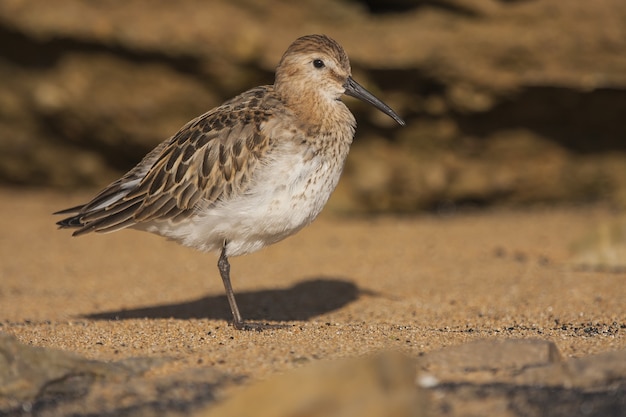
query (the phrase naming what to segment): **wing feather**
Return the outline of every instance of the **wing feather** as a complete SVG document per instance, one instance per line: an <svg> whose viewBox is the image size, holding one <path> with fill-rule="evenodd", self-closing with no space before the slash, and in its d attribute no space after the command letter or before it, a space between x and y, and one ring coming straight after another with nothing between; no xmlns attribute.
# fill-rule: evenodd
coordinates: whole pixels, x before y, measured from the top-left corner
<svg viewBox="0 0 626 417"><path fill-rule="evenodd" d="M271 137L263 127L280 103L273 93L273 87L265 86L251 90L188 123L175 135L155 148L139 164L120 179L111 184L85 205L72 208L59 213L75 215L57 223L62 227L73 227L78 228L74 235L92 231L107 232L133 226L141 222L164 221L181 221L200 207L209 207L220 199L245 190L252 173L271 145Z"/></svg>

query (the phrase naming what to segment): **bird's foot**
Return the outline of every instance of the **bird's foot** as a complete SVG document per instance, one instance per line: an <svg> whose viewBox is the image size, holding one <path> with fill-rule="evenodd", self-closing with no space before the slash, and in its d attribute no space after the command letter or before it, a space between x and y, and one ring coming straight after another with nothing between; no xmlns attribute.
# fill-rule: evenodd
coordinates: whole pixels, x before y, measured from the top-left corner
<svg viewBox="0 0 626 417"><path fill-rule="evenodd" d="M275 329L282 329L292 327L292 325L275 323L259 322L242 321L240 322L232 322L233 326L236 330L255 331L259 332L264 330Z"/></svg>

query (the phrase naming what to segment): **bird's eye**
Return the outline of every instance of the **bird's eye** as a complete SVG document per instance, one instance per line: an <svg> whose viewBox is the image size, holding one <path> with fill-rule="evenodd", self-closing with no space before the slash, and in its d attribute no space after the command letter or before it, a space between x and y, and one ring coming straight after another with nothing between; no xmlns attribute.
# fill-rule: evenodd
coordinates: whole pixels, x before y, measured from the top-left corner
<svg viewBox="0 0 626 417"><path fill-rule="evenodd" d="M320 69L318 68L323 68L325 66L324 62L320 59L315 59L313 62L314 67Z"/></svg>

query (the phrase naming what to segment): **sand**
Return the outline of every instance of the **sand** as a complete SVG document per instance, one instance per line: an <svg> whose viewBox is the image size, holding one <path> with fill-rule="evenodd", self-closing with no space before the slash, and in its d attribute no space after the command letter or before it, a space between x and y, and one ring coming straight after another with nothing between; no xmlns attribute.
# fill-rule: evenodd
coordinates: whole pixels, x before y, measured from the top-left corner
<svg viewBox="0 0 626 417"><path fill-rule="evenodd" d="M531 338L553 341L566 358L626 348L626 272L578 271L569 264L571 244L599 225L618 216L603 206L560 207L402 216L354 217L325 212L321 218L295 236L252 255L231 259L233 284L244 318L283 326L262 331L236 331L228 323L230 313L216 265L217 255L200 253L144 232L128 231L72 238L69 232L56 230L51 212L85 201L89 193L72 194L4 189L0 193L0 330L14 335L23 343L75 352L89 358L108 361L134 357L166 357L172 360L154 372L167 373L194 367L211 367L228 374L260 379L315 360L355 356L381 350L400 350L413 356L478 339Z"/></svg>

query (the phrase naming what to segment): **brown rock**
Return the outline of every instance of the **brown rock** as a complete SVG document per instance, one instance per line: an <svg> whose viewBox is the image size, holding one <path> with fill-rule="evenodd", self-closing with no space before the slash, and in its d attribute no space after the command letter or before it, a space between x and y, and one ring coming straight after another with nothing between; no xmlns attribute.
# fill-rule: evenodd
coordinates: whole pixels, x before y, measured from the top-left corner
<svg viewBox="0 0 626 417"><path fill-rule="evenodd" d="M515 383L545 386L556 386L571 389L582 389L587 390L600 389L609 389L615 384L621 383L626 389L626 351L613 351L570 360L565 362L555 363L547 366L525 369L520 375L515 378Z"/></svg>
<svg viewBox="0 0 626 417"><path fill-rule="evenodd" d="M325 32L339 40L350 54L356 75L409 121L406 129L393 128L389 121L358 103L350 103L360 123L357 144L361 158L349 158L338 204L345 210L409 210L461 205L518 204L608 199L623 204L626 200L623 109L626 102L626 78L624 22L626 7L622 0L525 1L467 0L416 2L335 2L327 0L294 4L275 0L263 3L183 0L174 4L137 1L95 3L72 0L44 3L32 0L15 0L0 2L0 42L4 51L0 66L0 78L12 81L0 85L0 183L61 186L102 185L137 162L149 149L176 131L183 123L247 88L272 81L272 73L287 44L302 33ZM372 161L376 161L374 183L365 184ZM389 148L380 160L377 151L388 144Z"/></svg>
<svg viewBox="0 0 626 417"><path fill-rule="evenodd" d="M88 392L90 385L97 379L108 378L123 380L126 375L125 368L115 365L108 365L94 361L90 361L73 354L57 350L26 346L18 342L15 338L0 332L0 410L25 402L31 402L48 392L54 392L56 396L73 391Z"/></svg>
<svg viewBox="0 0 626 417"><path fill-rule="evenodd" d="M616 221L605 221L599 224L595 229L590 231L584 237L573 243L571 264L575 269L586 270L607 271L617 273L626 271L626 219L620 219Z"/></svg>
<svg viewBox="0 0 626 417"><path fill-rule="evenodd" d="M428 412L428 400L415 384L415 362L397 354L386 353L369 358L320 363L279 376L243 389L233 395L221 404L208 409L206 413L197 414L209 417L226 416L233 417L253 415L259 417L303 416L346 417L350 416L369 417L384 417L425 416Z"/></svg>
<svg viewBox="0 0 626 417"><path fill-rule="evenodd" d="M548 365L562 360L560 353L554 343L542 340L524 339L506 339L504 340L481 340L457 346L449 347L426 355L420 362L420 368L431 375L440 382L459 382L464 381L477 383L486 382L492 383L496 381L508 380L523 369ZM428 381L427 376L423 374L422 379Z"/></svg>
<svg viewBox="0 0 626 417"><path fill-rule="evenodd" d="M566 361L561 356L553 343L539 340L518 339L501 341L483 340L447 348L426 355L419 361L422 372L418 378L420 385L429 389L433 399L433 409L441 416L463 416L478 415L501 416L571 416L575 415L598 416L621 416L626 410L626 351L609 352Z"/></svg>
<svg viewBox="0 0 626 417"><path fill-rule="evenodd" d="M229 381L218 373L208 369L189 370L159 378L145 376L146 371L156 368L172 360L165 358L133 358L111 363L86 359L74 354L54 349L28 346L20 343L13 337L0 332L0 415L20 415L35 412L40 417L71 415L156 415L188 415L188 411L213 401L215 388Z"/></svg>

